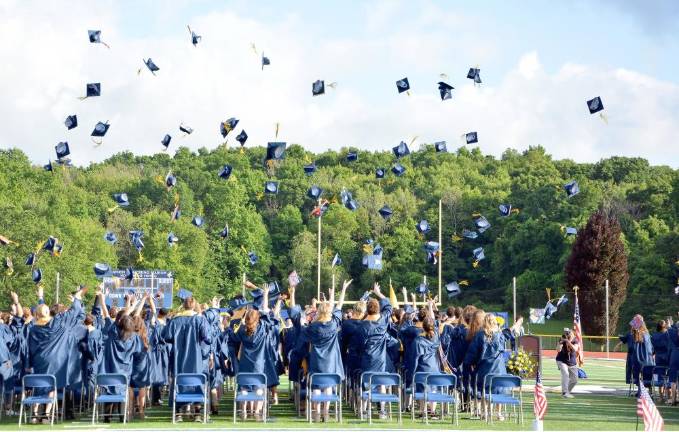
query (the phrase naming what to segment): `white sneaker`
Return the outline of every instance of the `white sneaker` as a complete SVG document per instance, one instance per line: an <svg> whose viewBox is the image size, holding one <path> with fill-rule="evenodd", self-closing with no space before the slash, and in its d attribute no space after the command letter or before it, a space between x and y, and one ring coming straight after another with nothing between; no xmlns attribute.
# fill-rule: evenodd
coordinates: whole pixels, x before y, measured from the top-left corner
<svg viewBox="0 0 679 432"><path fill-rule="evenodd" d="M568 393L564 393L563 396L564 398L568 398L569 399L574 398L574 396L572 394Z"/></svg>

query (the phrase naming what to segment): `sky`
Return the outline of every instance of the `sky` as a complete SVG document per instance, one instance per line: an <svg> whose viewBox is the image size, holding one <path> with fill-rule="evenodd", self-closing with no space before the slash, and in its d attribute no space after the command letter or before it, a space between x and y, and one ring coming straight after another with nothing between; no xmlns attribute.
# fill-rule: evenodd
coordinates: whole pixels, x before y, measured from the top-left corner
<svg viewBox="0 0 679 432"><path fill-rule="evenodd" d="M499 158L508 147L521 151L540 144L555 158L589 163L613 156L643 157L654 163L679 168L679 2L673 0L611 0L450 2L429 0L335 1L284 1L128 0L68 1L0 0L0 82L1 148L19 147L38 165L55 158L54 147L60 140L69 142L74 163L82 166L122 151L151 155L163 150L160 140L169 133L173 138L168 151L173 152L180 146L214 148L223 143L218 124L232 116L241 120L227 144L237 146L234 136L244 128L250 137L245 147L260 146L275 139L299 144L312 151L353 147L366 150L387 150L403 140L417 145L445 140L451 150L464 145L461 135L476 130L481 151ZM96 147L89 136L97 121L110 122L110 128L101 145ZM587 111L586 100L601 96L608 122ZM452 100L441 101L436 89L442 73L454 88ZM338 83L324 95L312 98L311 85L317 79ZM101 82L102 96L79 101L88 82ZM102 30L102 38L111 48L88 42L87 30ZM478 87L465 77L469 68L479 66L483 83ZM408 76L412 89L410 94L398 94L395 81ZM78 115L78 127L68 131L62 122L71 114ZM143 59L151 57L160 68L155 77L144 66ZM187 25L203 38L196 48L191 44ZM193 134L183 137L178 128L181 122L195 129ZM260 69L261 52L271 59L271 65ZM278 139L274 138L276 123L280 124Z"/></svg>

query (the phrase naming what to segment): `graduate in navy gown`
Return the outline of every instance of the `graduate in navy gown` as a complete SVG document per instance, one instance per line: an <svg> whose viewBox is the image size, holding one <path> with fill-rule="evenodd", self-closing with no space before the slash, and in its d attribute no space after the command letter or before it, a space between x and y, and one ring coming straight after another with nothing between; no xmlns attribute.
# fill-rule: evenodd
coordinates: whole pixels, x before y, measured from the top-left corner
<svg viewBox="0 0 679 432"><path fill-rule="evenodd" d="M668 378L671 385L670 403L676 404L678 398L677 393L677 380L679 377L679 323L675 323L669 327L667 334L668 334L669 345L670 349Z"/></svg>
<svg viewBox="0 0 679 432"><path fill-rule="evenodd" d="M148 320L147 320L149 332L148 332L150 351L150 360L151 364L150 371L151 393L151 404L154 406L160 406L161 402L161 388L168 384L169 366L169 347L161 336L166 324L167 310L163 308L159 310L156 308L155 301L150 301L151 312Z"/></svg>
<svg viewBox="0 0 679 432"><path fill-rule="evenodd" d="M341 330L341 341L342 345L341 349L344 354L344 363L346 371L346 376L347 380L359 379L358 375L360 372L360 365L362 353L362 342L360 330L361 322L365 316L367 304L363 299L355 303L348 319L343 320Z"/></svg>
<svg viewBox="0 0 679 432"><path fill-rule="evenodd" d="M656 366L660 366L667 367L669 363L670 346L667 321L661 320L657 323L656 332L651 335L651 343L653 347L653 352Z"/></svg>
<svg viewBox="0 0 679 432"><path fill-rule="evenodd" d="M223 332L219 305L221 298L213 297L210 307L205 310L204 315L208 323L208 328L210 333L211 345L205 345L208 351L208 375L211 405L211 415L218 415L218 408L219 392L223 386L224 380L221 367Z"/></svg>
<svg viewBox="0 0 679 432"><path fill-rule="evenodd" d="M147 324L141 315L144 305L151 301L150 297L147 293L132 314L134 329L142 344L141 349L133 355L133 366L130 384L131 389L136 390L137 394L135 400L138 416L141 420L145 419L145 404L147 391L147 387L151 385L151 371L150 348Z"/></svg>
<svg viewBox="0 0 679 432"><path fill-rule="evenodd" d="M413 373L441 373L441 367L438 356L439 354L440 343L437 323L434 319L434 306L435 300L429 300L427 308L427 313L422 322L422 328L420 332L413 341L415 356L414 358ZM431 403L428 408L432 413L436 408L436 403ZM421 392L424 390L419 384L414 391ZM421 409L423 414L425 407L422 401Z"/></svg>

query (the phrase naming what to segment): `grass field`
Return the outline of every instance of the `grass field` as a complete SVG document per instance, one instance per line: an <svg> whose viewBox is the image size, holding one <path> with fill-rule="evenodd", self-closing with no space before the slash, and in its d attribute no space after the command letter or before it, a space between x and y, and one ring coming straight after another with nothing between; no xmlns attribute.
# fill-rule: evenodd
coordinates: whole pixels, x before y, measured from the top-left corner
<svg viewBox="0 0 679 432"><path fill-rule="evenodd" d="M627 396L627 388L624 382L624 362L605 360L589 360L584 368L589 376L588 380L581 380L574 392L576 397L572 399L563 399L560 395L558 370L552 360L546 360L543 367L543 375L549 404L544 426L546 430L634 430L636 425L636 399ZM411 422L409 416L404 415L403 425L375 420L372 426L358 420L347 406L344 410L344 421L341 425L334 422L309 425L305 420L296 418L293 404L287 401L287 381L281 385L281 403L271 408L271 421L266 425L252 421L232 425L232 394L226 394L220 405L220 415L214 418L206 425L190 422L171 425L170 410L166 407L148 409L146 421L134 420L123 429L173 429L177 430L200 429L259 429L266 430L317 429L369 429L373 430L398 429L455 429L451 423L432 422L428 427L418 420ZM524 391L524 421L523 427L511 421L495 422L491 429L498 430L530 430L532 419L532 391ZM679 430L679 407L659 406L665 421L665 430ZM89 421L92 417L84 417L79 420L56 425L53 429L87 430L93 428ZM469 419L467 413L460 415L459 429L490 429L484 421ZM1 419L0 430L17 429L17 417ZM111 424L98 424L96 429L122 429L123 425L115 422ZM25 429L49 429L49 427L28 425ZM643 431L643 422L640 426Z"/></svg>

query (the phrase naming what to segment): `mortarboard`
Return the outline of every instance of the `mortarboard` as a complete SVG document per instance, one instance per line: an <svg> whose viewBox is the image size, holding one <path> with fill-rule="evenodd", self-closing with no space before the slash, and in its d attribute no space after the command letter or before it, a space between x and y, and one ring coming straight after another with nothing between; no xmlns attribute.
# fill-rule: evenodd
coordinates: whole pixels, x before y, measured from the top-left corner
<svg viewBox="0 0 679 432"><path fill-rule="evenodd" d="M570 198L578 194L580 191L577 181L574 180L564 185L564 189L567 194L568 198Z"/></svg>
<svg viewBox="0 0 679 432"><path fill-rule="evenodd" d="M482 83L480 76L480 69L478 68L470 68L466 78L474 80L474 84L478 84Z"/></svg>
<svg viewBox="0 0 679 432"><path fill-rule="evenodd" d="M125 270L124 276L122 277L126 280L131 281L134 279L134 269L131 267L127 267Z"/></svg>
<svg viewBox="0 0 679 432"><path fill-rule="evenodd" d="M428 221L423 219L420 222L416 224L416 228L418 232L424 234L430 231L430 226L428 222Z"/></svg>
<svg viewBox="0 0 679 432"><path fill-rule="evenodd" d="M358 153L356 152L349 152L348 154L347 152L346 160L350 162L357 161L358 159Z"/></svg>
<svg viewBox="0 0 679 432"><path fill-rule="evenodd" d="M441 142L436 142L434 143L435 151L438 152L447 152L446 141L439 141Z"/></svg>
<svg viewBox="0 0 679 432"><path fill-rule="evenodd" d="M470 133L466 133L465 136L466 144L478 143L478 137L477 132L468 132Z"/></svg>
<svg viewBox="0 0 679 432"><path fill-rule="evenodd" d="M30 253L29 253L25 261L25 265L31 266L31 267L36 263L37 259L36 254L32 252Z"/></svg>
<svg viewBox="0 0 679 432"><path fill-rule="evenodd" d="M101 95L101 84L99 83L87 83L86 86L86 96L81 99L84 99L90 97L97 97Z"/></svg>
<svg viewBox="0 0 679 432"><path fill-rule="evenodd" d="M457 295L461 294L461 290L460 286L458 282L451 282L445 285L445 289L449 299L452 298L456 297Z"/></svg>
<svg viewBox="0 0 679 432"><path fill-rule="evenodd" d="M323 192L323 189L315 185L314 185L309 188L307 192L307 196L312 199L319 199Z"/></svg>
<svg viewBox="0 0 679 432"><path fill-rule="evenodd" d="M97 278L108 277L110 277L112 273L110 265L105 263L95 263L94 268L94 272Z"/></svg>
<svg viewBox="0 0 679 432"><path fill-rule="evenodd" d="M127 206L129 205L129 201L127 193L115 193L117 194L113 194L114 201L120 206Z"/></svg>
<svg viewBox="0 0 679 432"><path fill-rule="evenodd" d="M147 67L151 72L154 76L155 74L155 72L159 70L159 67L153 62L151 58L147 58L149 59L144 59L144 62Z"/></svg>
<svg viewBox="0 0 679 432"><path fill-rule="evenodd" d="M244 297L240 296L229 301L229 308L233 311L249 306L252 303L247 301Z"/></svg>
<svg viewBox="0 0 679 432"><path fill-rule="evenodd" d="M441 81L442 82L438 82L438 87L440 94L441 100L445 100L450 99L452 98L452 94L451 90L455 88L446 83Z"/></svg>
<svg viewBox="0 0 679 432"><path fill-rule="evenodd" d="M50 252L54 252L55 248L56 248L58 243L58 239L52 236L49 236L45 243L43 245L43 249Z"/></svg>
<svg viewBox="0 0 679 432"><path fill-rule="evenodd" d="M191 291L181 288L178 291L177 296L179 299L184 300L193 297L193 293Z"/></svg>
<svg viewBox="0 0 679 432"><path fill-rule="evenodd" d="M171 141L172 137L168 134L166 134L161 141L161 144L167 149Z"/></svg>
<svg viewBox="0 0 679 432"><path fill-rule="evenodd" d="M310 163L312 164L304 165L303 169L305 174L308 175L310 175L316 172L317 168L315 164L315 162Z"/></svg>
<svg viewBox="0 0 679 432"><path fill-rule="evenodd" d="M378 244L374 244L372 252L363 257L362 262L364 266L371 270L382 270L382 258L383 248Z"/></svg>
<svg viewBox="0 0 679 432"><path fill-rule="evenodd" d="M403 175L405 173L406 169L405 167L398 163L396 163L391 169L391 170L395 175L399 177Z"/></svg>
<svg viewBox="0 0 679 432"><path fill-rule="evenodd" d="M90 43L99 43L107 47L108 48L110 48L110 46L101 40L101 30L88 30L88 36Z"/></svg>
<svg viewBox="0 0 679 432"><path fill-rule="evenodd" d="M282 160L285 156L285 152L287 144L284 142L269 142L267 145L267 149L266 160Z"/></svg>
<svg viewBox="0 0 679 432"><path fill-rule="evenodd" d="M472 253L476 261L480 261L486 258L484 252L483 247L479 247L479 248L474 249Z"/></svg>
<svg viewBox="0 0 679 432"><path fill-rule="evenodd" d="M75 114L73 115L68 115L64 123L68 130L70 130L78 126L77 117Z"/></svg>
<svg viewBox="0 0 679 432"><path fill-rule="evenodd" d="M92 137L104 137L106 134L110 126L108 123L98 122L95 126L91 134Z"/></svg>
<svg viewBox="0 0 679 432"><path fill-rule="evenodd" d="M407 91L411 89L410 88L409 82L407 77L397 81L396 82L397 89L399 94Z"/></svg>
<svg viewBox="0 0 679 432"><path fill-rule="evenodd" d="M577 235L577 229L574 227L566 227L565 231L566 235L566 236L571 235Z"/></svg>
<svg viewBox="0 0 679 432"><path fill-rule="evenodd" d="M32 279L34 283L39 284L42 279L42 270L39 268L32 270Z"/></svg>
<svg viewBox="0 0 679 432"><path fill-rule="evenodd" d="M198 35L193 31L191 30L189 26L187 26L189 32L191 36L191 42L195 48L200 41L201 41L202 37L203 36Z"/></svg>
<svg viewBox="0 0 679 432"><path fill-rule="evenodd" d="M106 233L104 237L105 241L113 245L114 244L117 242L117 238L115 234L114 233L109 231L109 232Z"/></svg>
<svg viewBox="0 0 679 432"><path fill-rule="evenodd" d="M168 173L168 174L165 179L165 184L167 188L171 188L177 185L177 178L172 173Z"/></svg>
<svg viewBox="0 0 679 432"><path fill-rule="evenodd" d="M587 101L587 104L590 114L594 114L598 112L603 110L604 108L601 98L597 96L597 97Z"/></svg>
<svg viewBox="0 0 679 432"><path fill-rule="evenodd" d="M478 216L474 221L479 233L483 233L484 232L491 227L491 225L487 219L483 216Z"/></svg>
<svg viewBox="0 0 679 432"><path fill-rule="evenodd" d="M355 200L351 199L345 205L346 208L352 211L354 211L358 208L358 204Z"/></svg>
<svg viewBox="0 0 679 432"><path fill-rule="evenodd" d="M347 191L343 189L340 194L341 200L344 206L348 209L352 211L356 210L358 208L358 204L353 198L351 192Z"/></svg>
<svg viewBox="0 0 679 432"><path fill-rule="evenodd" d="M243 146L244 146L248 138L248 135L245 130L242 130L236 137L236 141L238 141L242 147Z"/></svg>
<svg viewBox="0 0 679 432"><path fill-rule="evenodd" d="M180 124L179 129L182 132L187 134L191 134L193 131L194 130L190 127L182 124Z"/></svg>
<svg viewBox="0 0 679 432"><path fill-rule="evenodd" d="M562 305L566 304L569 301L564 293L557 301L556 306L558 308Z"/></svg>
<svg viewBox="0 0 679 432"><path fill-rule="evenodd" d="M258 262L259 258L254 252L249 252L248 255L249 260L250 264L251 265L253 266Z"/></svg>
<svg viewBox="0 0 679 432"><path fill-rule="evenodd" d="M370 297L370 291L365 291L361 297L360 297L359 301L361 301L366 302Z"/></svg>
<svg viewBox="0 0 679 432"><path fill-rule="evenodd" d="M220 233L220 237L223 238L228 238L229 234L229 227L227 223Z"/></svg>
<svg viewBox="0 0 679 432"><path fill-rule="evenodd" d="M416 289L416 293L420 295L424 295L428 293L429 291L429 287L426 283L422 282L424 283L419 284L417 288Z"/></svg>
<svg viewBox="0 0 679 432"><path fill-rule="evenodd" d="M512 208L511 204L500 204L498 208L499 208L499 210L500 216L501 216L505 217L510 215L511 213Z"/></svg>
<svg viewBox="0 0 679 432"><path fill-rule="evenodd" d="M143 232L142 231L134 230L136 231L131 231L129 232L130 240L135 248L136 248L139 253L144 247L143 241L141 240L143 236Z"/></svg>
<svg viewBox="0 0 679 432"><path fill-rule="evenodd" d="M265 184L265 193L268 194L277 194L279 190L279 183L276 181L266 181Z"/></svg>
<svg viewBox="0 0 679 432"><path fill-rule="evenodd" d="M43 168L44 170L49 172L53 172L53 166L51 161L49 161L48 164L44 165Z"/></svg>
<svg viewBox="0 0 679 432"><path fill-rule="evenodd" d="M263 71L264 66L270 65L270 59L263 54L265 53L262 53L261 62L261 66Z"/></svg>
<svg viewBox="0 0 679 432"><path fill-rule="evenodd" d="M477 239L478 237L478 233L475 231L470 230L465 228L462 232L462 236L469 239Z"/></svg>
<svg viewBox="0 0 679 432"><path fill-rule="evenodd" d="M316 80L312 85L312 96L316 96L321 95L325 93L325 84L323 80Z"/></svg>
<svg viewBox="0 0 679 432"><path fill-rule="evenodd" d="M229 179L232 173L232 166L228 165L224 165L221 169L218 174L219 177L225 179Z"/></svg>
<svg viewBox="0 0 679 432"><path fill-rule="evenodd" d="M181 209L179 205L177 204L173 210L171 216L171 222L173 222L177 220L181 217Z"/></svg>
<svg viewBox="0 0 679 432"><path fill-rule="evenodd" d="M377 168L375 172L375 175L377 179L381 179L385 177L385 169L383 168Z"/></svg>
<svg viewBox="0 0 679 432"><path fill-rule="evenodd" d="M64 158L69 155L70 155L70 149L68 143L69 142L59 142L55 147L56 157L60 160Z"/></svg>
<svg viewBox="0 0 679 432"><path fill-rule="evenodd" d="M396 158L400 158L410 154L410 150L405 142L401 141L398 145L393 148L392 147L393 152L396 157Z"/></svg>
<svg viewBox="0 0 679 432"><path fill-rule="evenodd" d="M392 216L393 212L393 211L389 206L385 205L377 212L385 219L389 219Z"/></svg>
<svg viewBox="0 0 679 432"><path fill-rule="evenodd" d="M175 244L179 241L179 238L172 232L171 231L168 235L167 240L169 246L173 246Z"/></svg>
<svg viewBox="0 0 679 432"><path fill-rule="evenodd" d="M192 224L197 227L201 227L204 223L204 219L200 216L194 216L192 219Z"/></svg>
<svg viewBox="0 0 679 432"><path fill-rule="evenodd" d="M427 241L424 246L425 251L427 256L427 262L433 264L437 264L438 260L438 256L440 249L440 244L437 242Z"/></svg>
<svg viewBox="0 0 679 432"><path fill-rule="evenodd" d="M220 132L223 138L227 138L226 137L237 125L239 121L239 120L233 117L232 117L223 122L220 123Z"/></svg>
<svg viewBox="0 0 679 432"><path fill-rule="evenodd" d="M341 265L342 263L341 257L340 257L338 253L336 253L332 260L331 267L333 268L338 265Z"/></svg>
<svg viewBox="0 0 679 432"><path fill-rule="evenodd" d="M546 319L550 319L553 314L557 311L557 307L554 306L551 302L547 302L544 309L544 316Z"/></svg>

